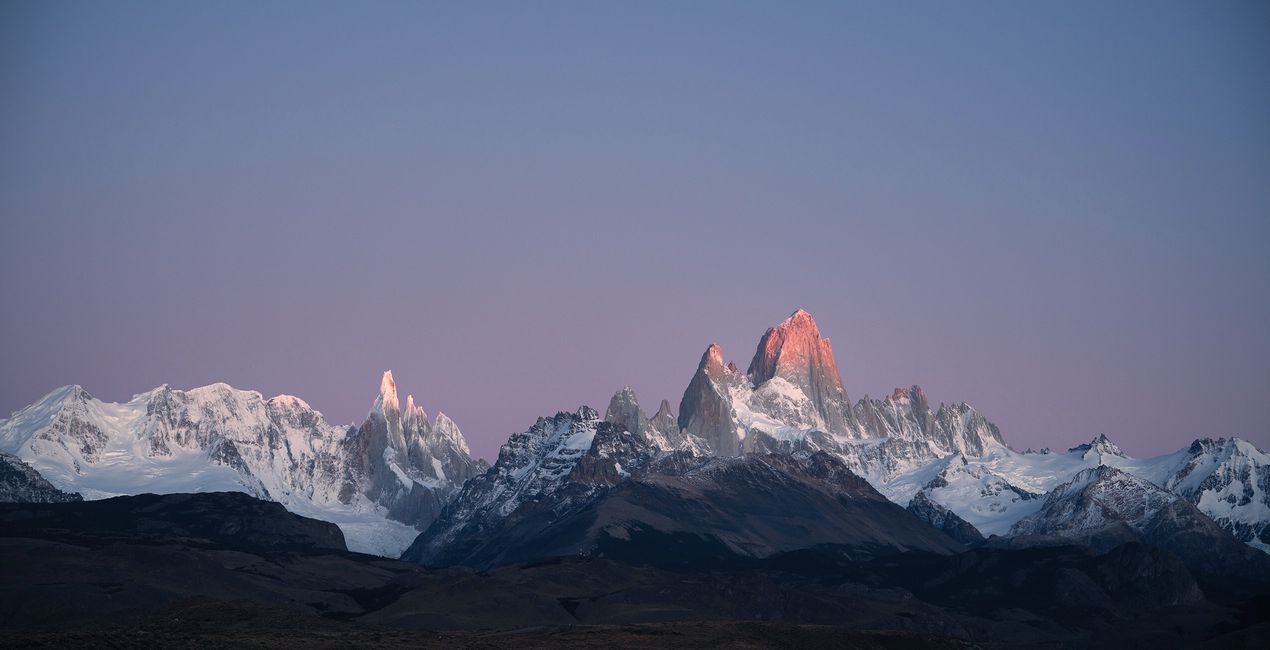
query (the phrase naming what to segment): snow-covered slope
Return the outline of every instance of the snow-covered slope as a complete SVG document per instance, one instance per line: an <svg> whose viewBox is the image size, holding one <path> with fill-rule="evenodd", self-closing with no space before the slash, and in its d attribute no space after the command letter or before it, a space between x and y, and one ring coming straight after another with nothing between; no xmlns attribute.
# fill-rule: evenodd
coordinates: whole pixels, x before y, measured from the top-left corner
<svg viewBox="0 0 1270 650"><path fill-rule="evenodd" d="M1148 543L1173 552L1189 566L1213 575L1243 575L1264 577L1270 574L1270 558L1242 543L1183 497L1142 478L1104 464L1082 470L1069 480L1050 491L1040 509L1017 522L1012 528L1007 545L1045 544L1047 538L1076 541L1099 551L1107 551L1126 542L1137 541Z"/></svg>
<svg viewBox="0 0 1270 650"><path fill-rule="evenodd" d="M259 393L216 384L184 391L162 386L121 404L98 401L79 386L66 386L0 422L0 449L26 461L56 487L94 499L126 494L225 491L240 491L281 503L294 512L340 524L352 550L396 556L436 515L458 485L481 469L469 456L461 434L449 419L439 414L436 425L429 424L422 410L411 406L403 422L391 373L387 372L367 422L360 427L332 425L301 399L287 395L266 399Z"/></svg>
<svg viewBox="0 0 1270 650"><path fill-rule="evenodd" d="M954 455L900 474L879 478L879 490L897 502L906 502L919 494L961 516L985 535L1006 535L1018 521L1040 510L1045 496L1083 471L1102 466L1110 466L1185 499L1241 540L1267 551L1266 538L1270 520L1270 466L1266 455L1249 442L1237 439L1198 440L1185 450L1149 459L1138 459L1127 456L1104 435L1064 452L1018 452L1000 445L979 456Z"/></svg>
<svg viewBox="0 0 1270 650"><path fill-rule="evenodd" d="M1195 441L1186 449L1152 459L1124 462L1116 465L1184 497L1240 539L1266 551L1270 551L1270 456L1248 441L1235 438L1203 438Z"/></svg>
<svg viewBox="0 0 1270 650"><path fill-rule="evenodd" d="M1104 435L1089 444L1076 447L1064 453L1017 452L1002 444L990 446L978 455L957 453L896 473L873 473L883 493L897 502L906 503L920 492L933 502L951 510L973 525L984 535L1006 534L1014 523L1039 509L1047 493L1082 470L1102 464L1122 465L1130 462Z"/></svg>

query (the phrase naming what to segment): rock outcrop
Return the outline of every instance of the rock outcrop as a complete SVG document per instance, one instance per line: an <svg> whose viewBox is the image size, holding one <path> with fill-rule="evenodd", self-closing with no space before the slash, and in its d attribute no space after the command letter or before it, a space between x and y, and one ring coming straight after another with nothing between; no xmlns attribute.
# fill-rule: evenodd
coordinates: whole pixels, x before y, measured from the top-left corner
<svg viewBox="0 0 1270 650"><path fill-rule="evenodd" d="M651 417L645 417L633 390L628 386L613 395L605 414L604 420L619 428L629 432L642 442L654 448L667 451L680 450L702 451L698 441L681 430L667 400L662 400L656 413Z"/></svg>
<svg viewBox="0 0 1270 650"><path fill-rule="evenodd" d="M925 492L918 492L910 502L906 509L923 521L965 545L970 546L978 545L984 541L983 535L974 527L950 510L930 499Z"/></svg>
<svg viewBox="0 0 1270 650"><path fill-rule="evenodd" d="M41 476L36 470L17 457L0 452L0 503L57 503L82 501L82 495L65 492L58 489Z"/></svg>

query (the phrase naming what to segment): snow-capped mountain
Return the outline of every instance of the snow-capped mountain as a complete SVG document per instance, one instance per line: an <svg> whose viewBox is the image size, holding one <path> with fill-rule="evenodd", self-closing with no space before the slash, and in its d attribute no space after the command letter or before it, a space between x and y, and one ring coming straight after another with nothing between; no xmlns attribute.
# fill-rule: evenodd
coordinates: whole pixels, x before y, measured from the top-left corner
<svg viewBox="0 0 1270 650"><path fill-rule="evenodd" d="M595 410L584 406L574 413L560 412L552 417L542 417L525 432L512 434L500 450L499 456L491 470L466 483L454 500L408 550L405 557L418 561L435 562L439 558L470 553L469 547L487 543L490 532L503 526L505 521L524 506L531 509L547 499L555 499L556 509L568 508L570 495L586 498L592 486L569 479L585 455L600 453L595 443L598 431L605 436L623 433L633 441L633 435L600 418ZM627 471L618 459L610 459L610 472L616 481ZM556 498L556 491L567 490L569 494Z"/></svg>
<svg viewBox="0 0 1270 650"><path fill-rule="evenodd" d="M1009 532L1015 543L1024 542L1033 536L1052 537L1076 541L1099 551L1106 551L1126 542L1142 541L1174 552L1190 566L1202 567L1208 572L1219 574L1237 573L1255 575L1270 575L1270 558L1241 543L1183 497L1166 490L1147 480L1105 464L1085 469L1049 492L1040 509L1015 523Z"/></svg>
<svg viewBox="0 0 1270 650"><path fill-rule="evenodd" d="M951 512L983 535L1006 535L1017 522L1042 508L1045 495L1083 470L1102 465L1114 466L1185 498L1240 539L1269 550L1270 525L1270 457L1245 440L1197 440L1189 449L1152 459L1131 459L1104 435L1062 453L1018 453L1006 445L998 428L968 404L942 404L932 409L921 387L898 388L883 400L866 397L851 405L844 390L829 341L822 338L812 315L800 309L763 335L747 372L742 374L735 364L725 362L721 348L713 343L703 356L681 402L679 423L686 437L713 454L726 455L765 452L825 451L834 454L894 502L907 506L920 496L915 511L941 526Z"/></svg>
<svg viewBox="0 0 1270 650"><path fill-rule="evenodd" d="M1010 529L1010 536L1033 535L1053 535L1085 541L1097 540L1096 546L1108 548L1136 538L1169 509L1184 499L1149 482L1108 465L1099 465L1081 471L1049 492L1042 501L1041 508L1017 522Z"/></svg>
<svg viewBox="0 0 1270 650"><path fill-rule="evenodd" d="M216 384L184 391L161 385L122 404L99 401L78 386L66 386L0 422L0 449L23 459L55 486L94 499L126 494L225 491L240 491L280 503L297 513L340 524L352 550L397 555L436 515L456 488L483 468L468 455L465 441L453 422L440 413L433 424L410 397L403 417L391 372L386 372L366 422L360 427L331 425L302 399L284 395L266 399L259 393Z"/></svg>
<svg viewBox="0 0 1270 650"><path fill-rule="evenodd" d="M1131 459L1104 435L1062 453L1019 453L1006 445L997 427L966 403L930 405L921 387L900 388L881 400L867 397L851 405L843 388L831 347L808 312L800 310L763 335L747 373L726 362L718 344L708 346L682 398L676 425L665 400L654 417L646 417L629 387L613 396L602 422L589 407L541 420L526 433L512 435L493 471L471 482L436 524L412 547L413 558L425 561L490 561L517 543L510 531L529 536L598 498L615 484L653 475L685 475L706 457L828 454L923 521L967 545L981 543L987 535L1036 537L1021 520L1036 521L1055 508L1048 499L1082 472L1106 466L1122 469L1128 480L1100 482L1110 495L1123 487L1125 503L1151 495L1168 497L1169 503L1193 503L1231 531L1265 531L1265 456L1245 442L1197 443L1191 450L1148 460ZM1106 510L1107 517L1128 517L1117 526L1134 531L1132 512ZM1144 491L1128 490L1138 485L1163 486Z"/></svg>
<svg viewBox="0 0 1270 650"><path fill-rule="evenodd" d="M1203 438L1195 441L1185 450L1140 463L1135 469L1146 478L1184 497L1241 540L1270 552L1270 456L1251 443L1237 438Z"/></svg>
<svg viewBox="0 0 1270 650"><path fill-rule="evenodd" d="M961 549L959 544L885 498L834 457L825 453L701 455L693 447L664 451L633 432L649 422L621 417L636 413L634 395L627 389L617 394L606 421L589 407L540 419L528 431L510 437L492 470L469 481L437 520L402 557L431 565L460 564L479 568L579 554L610 556L662 564L688 560L694 554L729 554L756 558L824 543L847 547L860 556L916 549L945 554Z"/></svg>

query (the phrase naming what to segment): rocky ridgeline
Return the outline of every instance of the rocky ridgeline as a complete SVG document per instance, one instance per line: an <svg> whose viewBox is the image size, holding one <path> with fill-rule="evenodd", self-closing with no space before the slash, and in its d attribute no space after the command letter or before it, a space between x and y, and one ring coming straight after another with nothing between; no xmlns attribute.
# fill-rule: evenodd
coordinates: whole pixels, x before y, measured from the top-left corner
<svg viewBox="0 0 1270 650"><path fill-rule="evenodd" d="M510 435L493 468L472 458L459 428L442 413L432 421L410 395L402 409L391 373L384 373L378 396L361 426L332 426L298 397L269 398L221 384L185 391L163 386L123 404L100 403L78 387L62 388L0 423L0 449L21 457L58 489L83 492L87 499L126 493L240 490L282 503L294 511L340 522L353 548L397 530L399 550L422 531L410 554L421 561L490 563L511 557L498 546L528 550L543 531L573 517L577 528L534 551L592 552L625 527L596 528L576 518L636 510L645 530L683 532L648 514L672 508L668 480L706 481L719 468L778 457L803 459L777 473L746 473L748 481L773 480L803 485L806 458L832 458L834 467L864 479L881 494L944 536L972 545L1002 539L1146 539L1166 527L1128 506L1146 498L1150 512L1172 512L1192 537L1220 533L1270 549L1270 458L1245 440L1202 439L1183 451L1153 459L1131 459L1104 435L1064 452L1018 453L1006 445L998 428L967 403L932 405L919 385L896 389L883 398L848 399L830 343L809 313L801 309L763 334L746 372L726 360L718 344L708 345L679 403L678 416L665 399L649 417L629 387L615 393L602 417L589 407L540 419L525 432ZM1093 469L1103 495L1124 491L1122 500L1100 497L1083 510L1058 497ZM775 537L735 542L768 549ZM673 518L706 517L689 509ZM741 509L746 503L734 496L725 502Z"/></svg>

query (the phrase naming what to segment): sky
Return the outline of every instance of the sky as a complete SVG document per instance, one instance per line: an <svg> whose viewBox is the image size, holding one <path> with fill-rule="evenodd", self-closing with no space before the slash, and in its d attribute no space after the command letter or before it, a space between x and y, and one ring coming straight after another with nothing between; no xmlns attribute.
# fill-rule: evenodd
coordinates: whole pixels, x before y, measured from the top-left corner
<svg viewBox="0 0 1270 650"><path fill-rule="evenodd" d="M765 329L805 307L831 340L852 399L920 383L932 402L969 402L997 424L1012 446L1067 448L1105 432L1131 455L1165 454L1200 436L1240 436L1270 449L1270 9L1265 2L676 2L408 3L234 2L6 2L0 5L0 414L16 410L63 384L81 384L96 397L116 402L163 383L184 389L219 381L266 394L298 394L334 422L361 422L386 370L433 415L440 409L458 421L476 454L492 459L507 436L558 410L605 406L613 392L630 384L649 412L665 397L675 405L712 340L744 369Z"/></svg>

